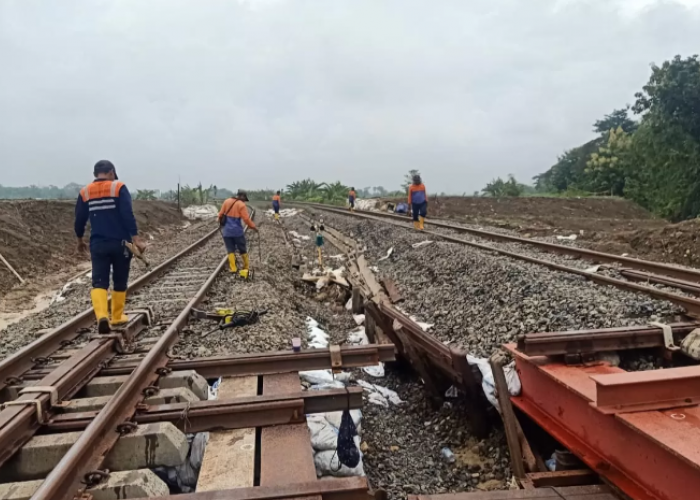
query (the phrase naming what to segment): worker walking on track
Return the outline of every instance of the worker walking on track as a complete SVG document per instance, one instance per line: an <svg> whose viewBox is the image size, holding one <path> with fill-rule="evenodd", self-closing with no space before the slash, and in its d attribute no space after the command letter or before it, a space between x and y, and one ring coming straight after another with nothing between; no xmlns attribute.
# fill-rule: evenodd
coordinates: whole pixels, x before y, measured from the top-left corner
<svg viewBox="0 0 700 500"><path fill-rule="evenodd" d="M354 211L356 197L356 193L353 186L351 188L348 195L349 209L352 211Z"/></svg>
<svg viewBox="0 0 700 500"><path fill-rule="evenodd" d="M280 218L280 204L281 200L280 191L277 191L275 195L273 196L272 201L272 205L274 212L274 216L275 220L279 222Z"/></svg>
<svg viewBox="0 0 700 500"><path fill-rule="evenodd" d="M145 250L146 246L139 237L136 221L133 213L131 196L125 184L119 181L114 165L110 161L100 160L94 166L95 181L81 189L77 200L75 214L75 233L78 239L78 250L82 253L87 252L87 246L83 239L87 222L91 224L90 245L90 252L92 264L92 283L91 298L98 325L98 332L104 334L111 332L111 327L126 324L128 319L124 312L129 274L132 254L129 248L132 244L141 252ZM111 319L109 319L108 292L111 270L113 278L113 289L111 301Z"/></svg>
<svg viewBox="0 0 700 500"><path fill-rule="evenodd" d="M425 187L421 179L420 175L414 175L412 184L409 186L408 195L408 200L409 206L412 212L414 228L420 230L424 230L424 220L427 214L427 196Z"/></svg>
<svg viewBox="0 0 700 500"><path fill-rule="evenodd" d="M259 231L250 218L247 207L245 202L249 201L245 190L238 190L236 196L227 199L223 204L218 216L219 222L222 230L222 234L228 255L229 265L231 273L238 273L243 278L247 279L249 275L249 269L250 265L246 239L243 224L252 230ZM236 260L235 252L240 253L243 263L242 270L238 271Z"/></svg>

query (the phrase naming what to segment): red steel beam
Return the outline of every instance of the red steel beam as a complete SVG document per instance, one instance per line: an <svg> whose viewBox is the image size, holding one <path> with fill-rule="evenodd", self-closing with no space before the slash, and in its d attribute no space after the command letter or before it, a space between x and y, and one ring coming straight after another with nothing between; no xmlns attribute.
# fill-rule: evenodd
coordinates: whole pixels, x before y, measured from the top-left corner
<svg viewBox="0 0 700 500"><path fill-rule="evenodd" d="M688 366L661 370L619 373L603 375L595 375L591 377L596 385L596 398L595 407L606 413L616 413L671 409L700 404L700 366Z"/></svg>
<svg viewBox="0 0 700 500"><path fill-rule="evenodd" d="M604 364L592 366L569 366L540 357L529 357L519 352L513 343L505 347L514 355L522 386L521 396L511 398L514 404L597 473L607 479L627 495L636 500L676 500L689 498L700 489L700 409L696 407L675 408L662 411L647 411L617 414L607 414L592 405L596 399L596 384L592 376L625 373L624 370Z"/></svg>

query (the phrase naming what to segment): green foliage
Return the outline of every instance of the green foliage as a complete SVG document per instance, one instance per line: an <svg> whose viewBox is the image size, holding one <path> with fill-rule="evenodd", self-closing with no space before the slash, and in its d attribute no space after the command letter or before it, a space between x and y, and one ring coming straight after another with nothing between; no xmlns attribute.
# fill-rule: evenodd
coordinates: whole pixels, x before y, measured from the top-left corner
<svg viewBox="0 0 700 500"><path fill-rule="evenodd" d="M57 187L52 185L48 186L38 186L34 185L22 187L13 187L0 185L0 199L77 199L80 190L84 185L74 183L70 183L62 188Z"/></svg>
<svg viewBox="0 0 700 500"><path fill-rule="evenodd" d="M512 174L509 174L507 180L505 181L499 177L486 185L482 190L484 196L501 197L517 197L524 193L524 189L523 185L518 183Z"/></svg>
<svg viewBox="0 0 700 500"><path fill-rule="evenodd" d="M628 117L629 105L626 108L615 110L610 114L606 115L603 119L599 120L594 123L594 131L600 134L604 134L610 131L620 128L627 133L632 133L636 130L638 123Z"/></svg>
<svg viewBox="0 0 700 500"><path fill-rule="evenodd" d="M138 200L155 200L157 199L156 192L155 190L137 190L135 195L134 198Z"/></svg>
<svg viewBox="0 0 700 500"><path fill-rule="evenodd" d="M587 182L592 191L608 192L614 196L623 196L627 175L626 168L631 141L631 136L624 131L621 125L616 128L609 131L606 144L599 147L598 152L592 153L586 164L585 174L587 175Z"/></svg>
<svg viewBox="0 0 700 500"><path fill-rule="evenodd" d="M594 128L600 135L597 139L567 152L547 171L535 177L536 187L539 191L567 192L573 189L590 193L601 192L631 199L658 215L676 221L700 215L700 61L697 55L683 59L678 56L660 66L652 66L652 75L642 91L635 94L636 100L631 109L642 118L638 124L627 117L628 108L616 110L594 124Z"/></svg>
<svg viewBox="0 0 700 500"><path fill-rule="evenodd" d="M413 182L413 177L416 175L420 175L420 172L417 170L409 170L409 171L404 177L404 181L401 186L404 192L407 192L409 187Z"/></svg>

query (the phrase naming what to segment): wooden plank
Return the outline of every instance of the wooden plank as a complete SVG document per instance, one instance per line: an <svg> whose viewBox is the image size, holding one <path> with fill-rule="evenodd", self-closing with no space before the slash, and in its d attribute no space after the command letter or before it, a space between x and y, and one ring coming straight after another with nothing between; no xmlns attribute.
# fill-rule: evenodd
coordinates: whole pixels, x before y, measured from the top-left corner
<svg viewBox="0 0 700 500"><path fill-rule="evenodd" d="M511 404L510 397L503 367L505 359L501 354L497 353L490 358L490 365L492 369L501 415L504 425L511 459L511 463L514 476L518 479L525 479L525 470L521 445L518 436L516 418Z"/></svg>
<svg viewBox="0 0 700 500"><path fill-rule="evenodd" d="M262 428L261 444L260 486L281 486L296 483L304 483L316 480L316 474L308 426L304 423L273 427ZM263 376L263 395L276 395L299 391L301 383L297 372ZM320 496L305 497L309 500L321 500Z"/></svg>
<svg viewBox="0 0 700 500"><path fill-rule="evenodd" d="M255 428L210 432L208 441L205 451L196 490L198 492L250 487L254 486L255 452L255 444L256 432ZM258 388L258 376L247 376L243 377L231 377L223 378L219 388L218 399L226 399L241 397L256 396Z"/></svg>

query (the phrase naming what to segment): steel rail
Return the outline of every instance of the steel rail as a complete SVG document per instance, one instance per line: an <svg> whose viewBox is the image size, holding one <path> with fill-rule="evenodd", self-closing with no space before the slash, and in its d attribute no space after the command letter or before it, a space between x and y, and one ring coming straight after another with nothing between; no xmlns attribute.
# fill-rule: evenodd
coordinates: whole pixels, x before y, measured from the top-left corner
<svg viewBox="0 0 700 500"><path fill-rule="evenodd" d="M135 412L136 406L144 397L143 390L147 387L155 384L159 376L159 369L167 366L167 351L177 341L180 330L189 322L191 310L201 302L219 274L228 262L228 258L224 257L215 270L192 299L168 328L141 363L86 429L41 485L32 498L36 500L72 499L81 486L81 481L87 472L99 469L106 455L112 448L119 437L116 426L129 420Z"/></svg>
<svg viewBox="0 0 700 500"><path fill-rule="evenodd" d="M584 258L598 262L620 263L639 270L670 276L683 281L700 282L700 270L685 268L658 262L615 255L577 247L568 246L531 239L449 224L431 219L426 219L425 224L458 232L468 233L480 237L496 241L506 241L539 247L555 253L566 254ZM306 205L346 215L369 215L391 219L406 221L408 217L389 213L366 211L362 210L351 212L315 203L294 202L294 204Z"/></svg>
<svg viewBox="0 0 700 500"><path fill-rule="evenodd" d="M41 379L36 385L25 388L26 393L19 396L14 402L8 403L0 413L0 467L4 464L13 454L29 441L55 410L54 405L60 405L61 401L71 397L99 372L103 365L117 354L114 348L115 337L102 336L93 340ZM129 321L124 335L134 336L148 326L145 314L138 314ZM42 392L32 392L32 388L42 388Z"/></svg>
<svg viewBox="0 0 700 500"><path fill-rule="evenodd" d="M517 253L439 233L425 230L420 234L427 234L433 237L448 241L481 249L546 267L558 271L578 275L599 284L611 285L624 290L631 290L644 293L656 299L666 300L683 307L690 316L700 317L700 300L686 297L673 293L602 275L596 273ZM373 220L382 220L362 213L341 211L324 207L321 209ZM405 226L396 222L386 221L386 223L406 228Z"/></svg>
<svg viewBox="0 0 700 500"><path fill-rule="evenodd" d="M33 358L45 357L58 350L63 342L72 340L80 335L79 330L89 326L95 322L92 306L90 307L31 343L25 346L0 362L0 391L8 386L8 379L20 376L34 366ZM177 254L163 262L152 270L142 275L129 285L127 292L131 293L151 283L165 271L171 267L181 258L201 246L219 232L215 229Z"/></svg>
<svg viewBox="0 0 700 500"><path fill-rule="evenodd" d="M32 496L32 500L72 500L77 492L85 486L81 483L86 473L99 469L107 455L120 437L116 427L132 418L140 401L144 398L143 391L148 387L155 384L168 361L168 351L178 340L180 330L188 323L192 311L203 299L221 272L228 263L228 257L224 256L217 267L159 339L139 365L80 436ZM218 228L207 236L210 237L219 232Z"/></svg>
<svg viewBox="0 0 700 500"><path fill-rule="evenodd" d="M306 414L362 408L362 387L352 387L347 389L331 389L315 391L304 391L279 395L264 395L226 399L152 405L140 405L134 418L137 424L170 421L184 432L188 433L278 425L293 423L302 423ZM99 412L90 411L78 413L68 413L55 416L41 431L45 433L83 431Z"/></svg>
<svg viewBox="0 0 700 500"><path fill-rule="evenodd" d="M661 348L665 346L663 331L660 327L648 326L635 326L592 330L582 330L559 332L550 332L526 334L519 335L517 341L517 350L529 356L585 355L600 352L650 348ZM695 329L700 327L700 323L677 323L669 324L677 341Z"/></svg>
<svg viewBox="0 0 700 500"><path fill-rule="evenodd" d="M254 375L265 375L310 370L332 369L330 353L328 348L304 350L298 353L286 351L262 354L252 354L198 358L187 360L170 360L167 366L173 370L194 370L205 378ZM380 362L395 361L394 346L390 344L371 346L340 346L340 353L342 360L342 367L349 368L374 365ZM100 375L108 376L129 374L138 363L138 360L114 361L111 366L103 369Z"/></svg>

